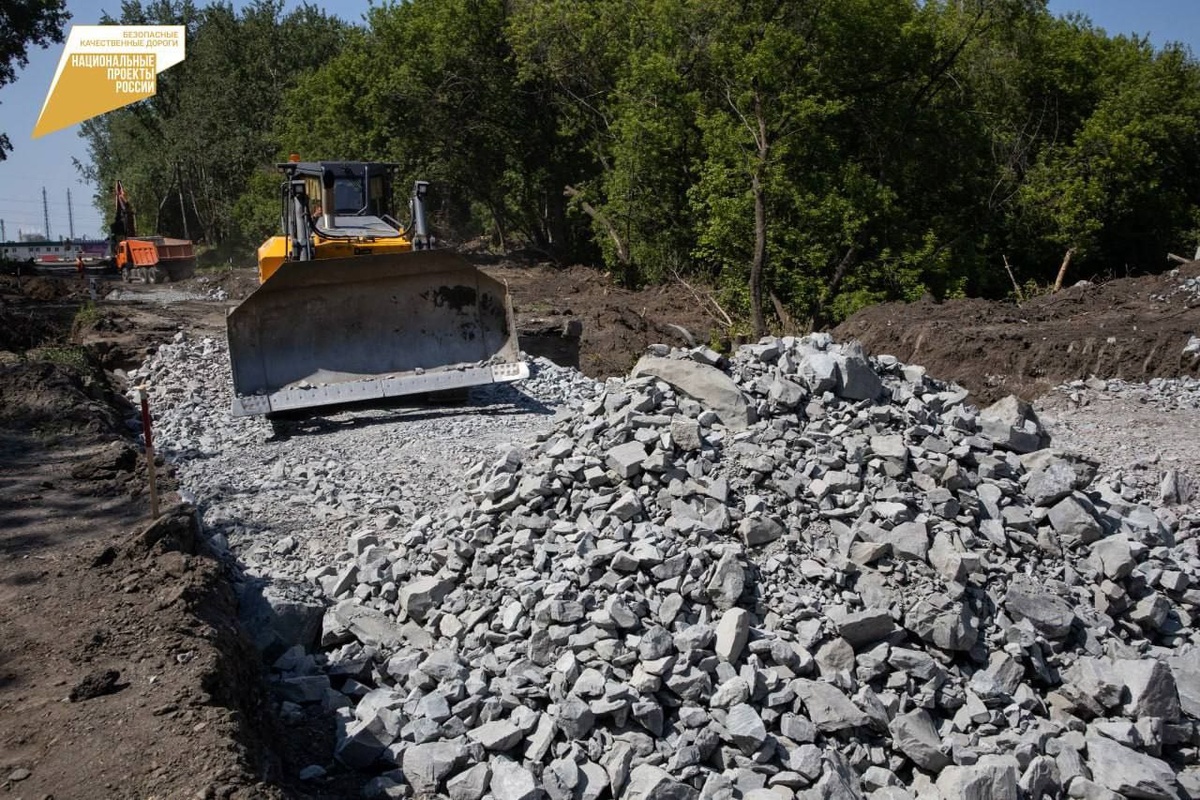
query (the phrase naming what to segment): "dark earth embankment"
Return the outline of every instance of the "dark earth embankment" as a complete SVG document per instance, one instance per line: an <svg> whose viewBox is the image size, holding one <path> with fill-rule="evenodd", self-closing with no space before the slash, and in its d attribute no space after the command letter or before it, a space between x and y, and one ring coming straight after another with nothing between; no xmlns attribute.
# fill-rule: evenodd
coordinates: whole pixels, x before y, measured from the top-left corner
<svg viewBox="0 0 1200 800"><path fill-rule="evenodd" d="M1194 262L1161 275L1120 279L1101 284L1081 284L1019 304L970 299L881 304L859 311L833 330L836 339L858 338L872 354L892 354L907 363L924 365L931 376L955 381L970 390L976 402L987 404L1011 392L1029 400L1062 382L1090 376L1140 381L1155 377L1195 375L1200 367L1197 353L1184 353L1192 336L1200 335L1200 263Z"/></svg>

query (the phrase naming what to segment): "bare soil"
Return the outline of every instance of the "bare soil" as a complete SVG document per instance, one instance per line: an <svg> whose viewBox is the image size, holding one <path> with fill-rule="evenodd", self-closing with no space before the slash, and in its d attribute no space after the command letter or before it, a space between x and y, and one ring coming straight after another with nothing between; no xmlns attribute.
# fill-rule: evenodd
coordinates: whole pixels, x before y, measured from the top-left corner
<svg viewBox="0 0 1200 800"><path fill-rule="evenodd" d="M704 299L682 285L674 284L634 291L618 287L601 272L582 266L559 269L541 265L523 266L505 265L485 266L485 271L509 284L523 348L535 355L546 337L536 335L538 331L561 330L575 320L582 325L577 361L565 356L555 362L576 367L589 377L600 378L627 374L649 344L662 343L679 346L706 345L720 338L722 330L718 320L704 305Z"/></svg>
<svg viewBox="0 0 1200 800"><path fill-rule="evenodd" d="M907 363L924 365L937 378L954 381L970 390L975 401L985 405L1010 393L1032 400L1057 384L1091 375L1137 382L1154 377L1194 375L1200 371L1200 359L1182 353L1191 336L1200 334L1200 298L1179 289L1188 279L1200 277L1200 262L1195 262L1161 275L1113 280L1102 285L1082 284L1017 304L968 299L943 302L887 303L861 310L834 329L835 338L858 338L872 354L892 354Z"/></svg>
<svg viewBox="0 0 1200 800"><path fill-rule="evenodd" d="M145 461L128 421L136 415L121 394L123 373L182 329L192 335L221 334L226 311L257 285L253 269L206 272L178 285L143 286L107 282L92 288L71 279L0 277L0 787L13 797L310 797L313 791L293 778L307 764L328 762L330 731L326 721L283 724L272 718L260 667L237 625L228 569L188 535L186 508L162 536L148 533ZM1175 291L1182 280L1200 275L1195 263L1174 274L1065 290L1018 306L967 300L865 309L842 325L837 336L860 338L873 351L925 365L935 377L960 381L981 403L1013 391L1030 399L1051 385L1093 373L1137 381L1153 375L1196 374L1197 363L1180 355L1189 336L1200 333L1200 307ZM583 267L488 263L484 269L510 284L523 345L531 353L552 353L594 377L624 374L650 342L684 345L720 342L722 329L701 293L679 284L634 293ZM1061 403L1047 409L1055 424L1070 430L1072 408ZM177 502L168 465L162 465L164 504ZM343 796L352 786L326 785L324 796ZM1161 436L1196 429L1164 423ZM1124 416L1116 427L1093 422L1119 438ZM1101 398L1087 408L1097 414L1106 406ZM103 300L111 289L124 300Z"/></svg>

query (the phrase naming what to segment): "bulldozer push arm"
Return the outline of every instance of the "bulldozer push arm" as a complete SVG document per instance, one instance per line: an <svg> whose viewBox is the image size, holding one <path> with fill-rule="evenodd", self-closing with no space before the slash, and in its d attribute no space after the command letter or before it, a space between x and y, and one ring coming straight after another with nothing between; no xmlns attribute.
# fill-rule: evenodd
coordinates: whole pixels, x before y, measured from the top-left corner
<svg viewBox="0 0 1200 800"><path fill-rule="evenodd" d="M482 272L450 250L428 249L423 203L425 185L419 182L411 200L413 225L404 232L375 201L388 193L386 183L371 197L370 180L380 177L386 164L325 163L292 167L282 188L284 232L259 248L261 286L228 314L227 327L234 390L233 415L259 415L453 389L528 378L528 367L520 358L512 306L506 285Z"/></svg>

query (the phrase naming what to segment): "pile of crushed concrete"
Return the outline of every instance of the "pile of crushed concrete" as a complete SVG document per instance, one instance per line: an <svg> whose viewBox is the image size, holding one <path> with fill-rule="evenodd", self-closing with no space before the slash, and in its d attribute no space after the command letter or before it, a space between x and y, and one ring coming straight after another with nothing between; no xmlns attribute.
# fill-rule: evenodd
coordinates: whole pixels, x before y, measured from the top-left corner
<svg viewBox="0 0 1200 800"><path fill-rule="evenodd" d="M456 800L564 798L988 798L1200 796L1200 649L1192 617L1200 611L1199 519L1126 499L1117 483L1094 484L1097 464L1053 448L1031 409L1012 397L980 412L966 403L966 391L934 381L920 369L815 335L743 346L729 362L709 350L657 351L525 447L513 447L471 471L466 501L425 515L403 530L359 527L340 561L311 573L328 603L317 653L294 646L275 662L275 685L291 705L322 704L339 718L338 763L377 774L369 793L387 797L446 795ZM306 771L317 781L330 764Z"/></svg>

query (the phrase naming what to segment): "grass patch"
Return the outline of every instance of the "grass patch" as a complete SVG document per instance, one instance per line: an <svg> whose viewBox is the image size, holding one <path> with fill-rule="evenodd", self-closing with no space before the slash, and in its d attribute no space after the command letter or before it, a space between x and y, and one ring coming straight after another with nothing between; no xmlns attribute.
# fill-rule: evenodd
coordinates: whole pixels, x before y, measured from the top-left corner
<svg viewBox="0 0 1200 800"><path fill-rule="evenodd" d="M93 327L103 319L103 312L91 301L87 301L76 313L73 320L73 329L78 330Z"/></svg>
<svg viewBox="0 0 1200 800"><path fill-rule="evenodd" d="M538 316L549 315L555 310L555 306L550 302L542 300L532 300L534 301L522 304L520 310L521 313Z"/></svg>
<svg viewBox="0 0 1200 800"><path fill-rule="evenodd" d="M29 354L32 360L39 360L74 369L81 374L86 374L91 370L86 348L82 346L65 345L42 348Z"/></svg>

